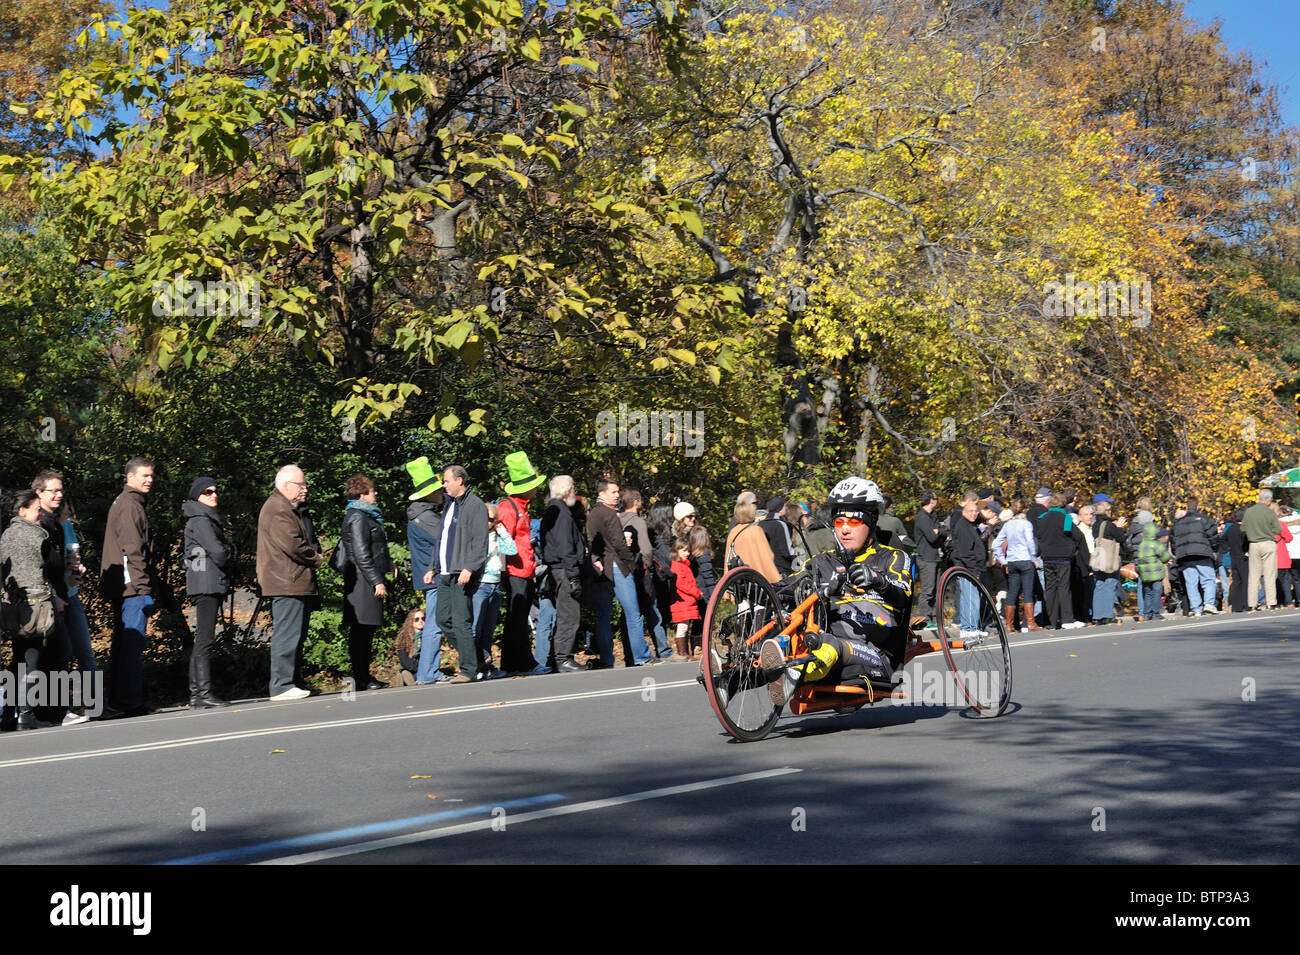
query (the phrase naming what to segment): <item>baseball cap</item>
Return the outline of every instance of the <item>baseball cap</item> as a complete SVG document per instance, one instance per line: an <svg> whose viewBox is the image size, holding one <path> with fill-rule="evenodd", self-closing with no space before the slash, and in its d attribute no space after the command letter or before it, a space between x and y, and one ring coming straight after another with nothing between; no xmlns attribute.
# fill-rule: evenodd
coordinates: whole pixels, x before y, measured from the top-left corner
<svg viewBox="0 0 1300 955"><path fill-rule="evenodd" d="M1114 503L1114 499L1104 493L1099 493L1094 496L1092 502L1093 504L1102 503Z"/></svg>
<svg viewBox="0 0 1300 955"><path fill-rule="evenodd" d="M1044 487L1040 487L1035 495L1035 500L1039 499L1051 497L1052 491L1048 488Z"/></svg>

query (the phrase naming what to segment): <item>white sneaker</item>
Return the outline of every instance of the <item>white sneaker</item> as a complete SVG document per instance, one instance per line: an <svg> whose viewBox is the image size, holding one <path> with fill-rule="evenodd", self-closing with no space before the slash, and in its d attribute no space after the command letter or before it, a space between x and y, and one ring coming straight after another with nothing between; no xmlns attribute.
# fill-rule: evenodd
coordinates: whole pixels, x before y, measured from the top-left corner
<svg viewBox="0 0 1300 955"><path fill-rule="evenodd" d="M1194 612L1189 615L1193 618L1198 618L1202 616L1202 611L1199 610Z"/></svg>
<svg viewBox="0 0 1300 955"><path fill-rule="evenodd" d="M306 698L310 696L310 691L295 686L271 697L271 701L292 701Z"/></svg>
<svg viewBox="0 0 1300 955"><path fill-rule="evenodd" d="M1061 629L1076 629L1084 627L1085 625L1082 621L1074 621L1073 622L1062 625Z"/></svg>
<svg viewBox="0 0 1300 955"><path fill-rule="evenodd" d="M79 714L73 711L69 711L65 716L61 725L66 726L76 725L89 722L89 717L83 714Z"/></svg>
<svg viewBox="0 0 1300 955"><path fill-rule="evenodd" d="M1204 612L1210 614L1216 615L1221 613L1221 611L1212 606L1204 606Z"/></svg>

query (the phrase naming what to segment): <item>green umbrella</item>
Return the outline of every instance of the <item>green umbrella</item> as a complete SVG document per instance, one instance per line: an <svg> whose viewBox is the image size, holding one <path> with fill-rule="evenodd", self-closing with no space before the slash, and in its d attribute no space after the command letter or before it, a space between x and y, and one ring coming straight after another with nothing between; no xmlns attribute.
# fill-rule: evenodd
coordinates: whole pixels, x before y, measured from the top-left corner
<svg viewBox="0 0 1300 955"><path fill-rule="evenodd" d="M1270 475L1260 481L1260 487L1300 488L1300 466Z"/></svg>

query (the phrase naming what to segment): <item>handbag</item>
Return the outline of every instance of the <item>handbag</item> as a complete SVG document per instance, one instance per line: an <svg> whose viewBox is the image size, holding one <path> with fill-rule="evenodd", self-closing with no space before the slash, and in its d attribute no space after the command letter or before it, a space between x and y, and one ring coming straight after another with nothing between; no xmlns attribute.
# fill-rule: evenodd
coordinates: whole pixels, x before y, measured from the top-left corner
<svg viewBox="0 0 1300 955"><path fill-rule="evenodd" d="M1119 569L1121 564L1119 543L1105 536L1105 522L1102 527L1094 544L1094 549L1089 562L1090 569L1098 573L1107 574L1115 574Z"/></svg>
<svg viewBox="0 0 1300 955"><path fill-rule="evenodd" d="M343 539L341 537L338 544L335 548L330 558L329 567L337 573L342 574L348 563Z"/></svg>
<svg viewBox="0 0 1300 955"><path fill-rule="evenodd" d="M44 593L36 596L35 602L30 594L24 599L13 601L6 599L0 602L0 627L3 631L20 637L32 639L43 639L54 630L55 622L53 603L49 592Z"/></svg>
<svg viewBox="0 0 1300 955"><path fill-rule="evenodd" d="M757 526L756 523L751 523L744 528L732 539L730 549L726 557L726 569L729 571L742 566L746 566L745 562L740 556L736 548L740 536L753 526Z"/></svg>

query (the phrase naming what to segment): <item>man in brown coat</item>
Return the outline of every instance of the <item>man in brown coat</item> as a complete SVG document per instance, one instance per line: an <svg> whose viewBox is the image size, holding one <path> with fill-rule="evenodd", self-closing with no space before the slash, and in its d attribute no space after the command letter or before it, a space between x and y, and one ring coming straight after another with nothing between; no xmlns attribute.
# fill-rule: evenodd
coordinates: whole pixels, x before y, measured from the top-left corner
<svg viewBox="0 0 1300 955"><path fill-rule="evenodd" d="M281 701L303 699L311 692L294 685L295 661L307 631L309 616L308 600L316 593L315 572L323 562L322 554L313 544L296 506L306 495L307 484L302 470L290 464L277 472L274 491L263 505L259 516L256 565L257 579L263 596L272 599L272 629L269 694L272 700Z"/></svg>
<svg viewBox="0 0 1300 955"><path fill-rule="evenodd" d="M152 565L149 549L150 526L145 508L146 497L152 488L154 469L151 461L137 456L126 463L125 488L109 508L101 560L101 593L108 598L113 610L113 630L107 674L111 708L129 716L146 714L143 686L143 652L146 640L147 616L154 603Z"/></svg>
<svg viewBox="0 0 1300 955"><path fill-rule="evenodd" d="M635 556L627 543L617 509L620 489L618 483L611 479L603 478L597 481L597 501L588 514L587 525L593 566L599 575L594 585L593 594L596 612L596 635L600 650L600 668L612 668L614 664L612 621L613 601L617 597L623 611L633 659L625 662L625 666L637 666L657 662L651 655L645 639L634 574Z"/></svg>

